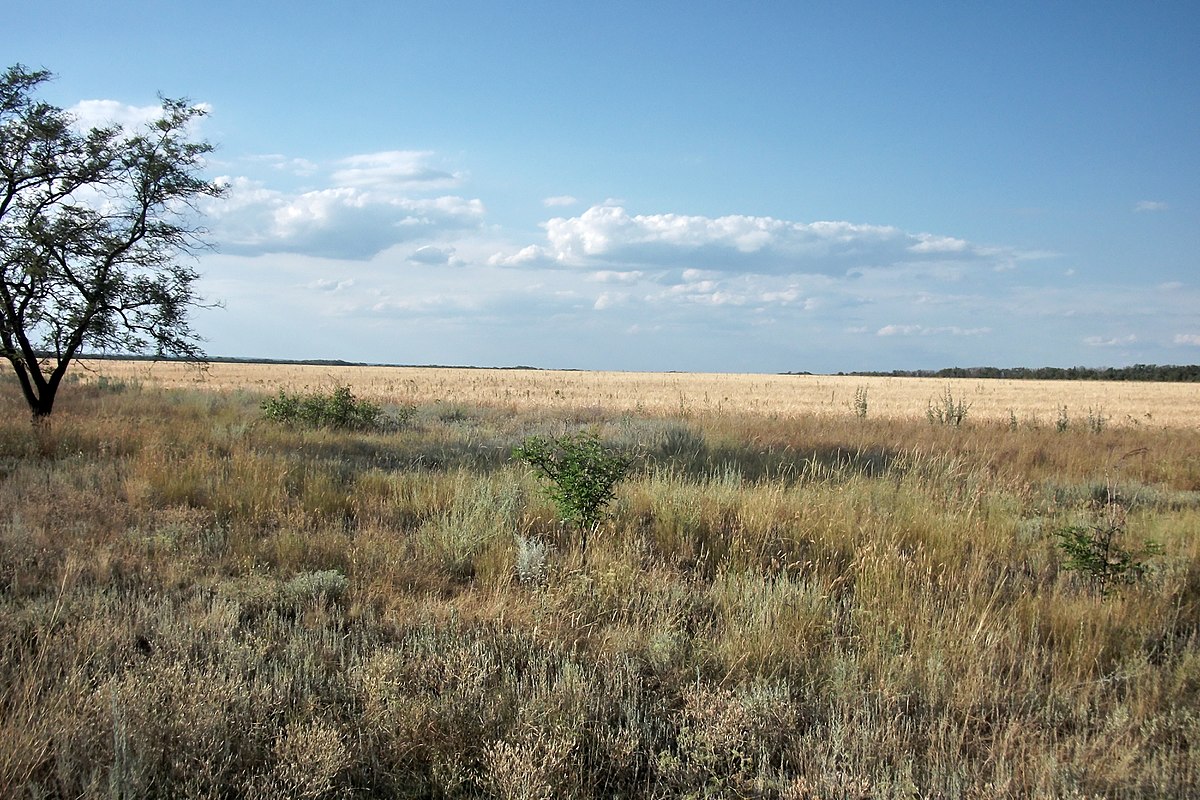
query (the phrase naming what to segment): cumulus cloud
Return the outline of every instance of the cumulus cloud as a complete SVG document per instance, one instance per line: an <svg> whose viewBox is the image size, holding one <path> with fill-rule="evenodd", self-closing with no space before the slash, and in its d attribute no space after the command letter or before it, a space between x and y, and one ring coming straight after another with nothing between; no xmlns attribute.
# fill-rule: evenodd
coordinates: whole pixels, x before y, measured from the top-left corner
<svg viewBox="0 0 1200 800"><path fill-rule="evenodd" d="M160 117L163 110L161 105L136 106L113 100L100 99L96 100L83 100L66 110L74 118L76 127L84 130L92 128L116 124L128 130L138 129ZM207 104L199 104L199 107L208 110Z"/></svg>
<svg viewBox="0 0 1200 800"><path fill-rule="evenodd" d="M425 189L437 187L441 180L434 171L418 169L419 160L407 153L385 153L342 160L342 164L355 164L348 175L341 171L333 174L337 185L298 192L284 192L245 177L225 177L217 179L227 187L226 196L205 208L214 237L224 251L243 254L302 253L329 258L366 259L396 244L434 239L446 233L473 230L481 226L485 211L482 201L454 195L421 196L419 191L407 191L423 181Z"/></svg>
<svg viewBox="0 0 1200 800"><path fill-rule="evenodd" d="M1177 334L1174 338L1174 343L1178 345L1200 346L1200 334Z"/></svg>
<svg viewBox="0 0 1200 800"><path fill-rule="evenodd" d="M1165 211L1169 209L1169 204L1163 201L1141 200L1135 206L1134 210L1137 212L1154 212Z"/></svg>
<svg viewBox="0 0 1200 800"><path fill-rule="evenodd" d="M730 273L788 274L802 273L842 275L851 269L947 261L962 262L998 261L1014 255L980 248L964 240L925 233L909 233L894 227L838 221L795 222L771 217L740 215L713 217L669 213L637 215L616 204L608 203L591 207L577 216L553 218L544 223L546 245L530 245L514 254L497 253L491 263L507 266L552 265L619 272L641 269L683 267Z"/></svg>
<svg viewBox="0 0 1200 800"><path fill-rule="evenodd" d="M488 257L488 264L492 266L509 267L537 267L556 266L558 262L547 249L536 245L528 245L511 254L502 253L495 253Z"/></svg>

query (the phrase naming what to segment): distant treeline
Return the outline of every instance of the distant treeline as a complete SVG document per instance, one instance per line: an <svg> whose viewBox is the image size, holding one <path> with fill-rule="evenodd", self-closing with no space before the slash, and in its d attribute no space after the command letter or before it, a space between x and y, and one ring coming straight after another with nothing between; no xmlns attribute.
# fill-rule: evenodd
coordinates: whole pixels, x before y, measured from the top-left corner
<svg viewBox="0 0 1200 800"><path fill-rule="evenodd" d="M938 370L895 370L888 372L860 372L836 373L840 375L887 377L980 378L1043 380L1068 380L1181 382L1200 382L1200 365L1137 365L1116 368L1068 367L1015 368L975 367L963 368L957 367Z"/></svg>

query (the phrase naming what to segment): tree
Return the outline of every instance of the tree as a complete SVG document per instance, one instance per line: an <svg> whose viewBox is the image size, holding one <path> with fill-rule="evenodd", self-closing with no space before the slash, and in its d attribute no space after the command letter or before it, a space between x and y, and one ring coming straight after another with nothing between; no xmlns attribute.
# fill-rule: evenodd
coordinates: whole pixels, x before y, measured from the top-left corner
<svg viewBox="0 0 1200 800"><path fill-rule="evenodd" d="M598 531L608 505L616 496L615 488L632 466L631 459L604 446L597 435L586 430L552 439L540 436L529 436L513 452L513 457L533 468L543 481L544 491L554 503L563 521L576 524L581 535L581 557L586 567L588 535Z"/></svg>
<svg viewBox="0 0 1200 800"><path fill-rule="evenodd" d="M33 91L52 76L44 70L31 71L18 63L0 76L0 354L11 363L35 421L51 415L57 391L70 364L86 348L96 352L148 353L197 359L203 356L188 321L188 312L202 303L193 290L198 273L179 259L205 247L196 201L221 195L223 186L200 178L205 156L214 148L207 141L192 141L189 128L207 112L181 99L162 98L162 116L135 132L114 124L80 132L69 112L34 98Z"/></svg>

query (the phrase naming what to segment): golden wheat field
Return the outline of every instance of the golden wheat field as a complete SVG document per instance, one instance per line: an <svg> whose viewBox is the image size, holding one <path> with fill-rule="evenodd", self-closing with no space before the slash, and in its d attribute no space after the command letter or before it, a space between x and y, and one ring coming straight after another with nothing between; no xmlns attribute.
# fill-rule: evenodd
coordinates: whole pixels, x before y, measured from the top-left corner
<svg viewBox="0 0 1200 800"><path fill-rule="evenodd" d="M785 417L847 414L855 411L856 392L864 391L868 416L886 419L924 418L930 405L939 406L948 390L956 402L966 403L969 419L1053 425L1062 417L1078 423L1092 417L1110 425L1200 428L1200 388L1193 384L1087 381L1037 381L798 375L611 372L410 367L289 365L214 363L203 369L177 363L126 361L82 362L75 374L84 382L105 378L137 381L147 386L232 391L319 390L341 385L352 386L356 395L378 402L424 404L438 402L516 408L601 408L606 411L657 414L719 414Z"/></svg>

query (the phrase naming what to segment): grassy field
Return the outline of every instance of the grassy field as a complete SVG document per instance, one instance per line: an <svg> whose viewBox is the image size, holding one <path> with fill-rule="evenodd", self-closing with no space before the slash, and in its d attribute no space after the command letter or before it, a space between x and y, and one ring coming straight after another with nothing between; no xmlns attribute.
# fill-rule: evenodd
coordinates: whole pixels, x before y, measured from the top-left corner
<svg viewBox="0 0 1200 800"><path fill-rule="evenodd" d="M208 373L109 362L67 384L49 427L32 428L13 381L0 382L0 797L357 797L1172 798L1200 795L1200 405L1195 387L1142 384L963 382L785 376L713 376L214 365ZM578 540L511 450L529 435L555 436L585 429L635 461L583 563ZM327 390L344 384L403 421L376 431L296 430L265 420L259 405L281 388ZM1109 532L1147 568L1139 580L1103 592L1087 572L1071 568L1058 533L1070 528ZM960 425L928 418L949 402L968 408Z"/></svg>
<svg viewBox="0 0 1200 800"><path fill-rule="evenodd" d="M857 391L865 390L869 417L895 419L924 419L929 403L940 404L946 390L968 405L971 419L1008 422L1015 416L1022 425L1056 425L1064 412L1069 422L1086 425L1089 415L1113 424L1200 428L1200 387L1195 384L989 380L957 380L839 376L668 373L575 372L566 371L232 364L216 362L203 371L182 364L114 361L87 363L76 374L85 384L104 378L160 388L203 388L208 390L265 392L351 386L359 396L386 403L463 404L512 409L591 409L608 414L632 412L656 415L748 415L774 417L805 415L843 416L854 409Z"/></svg>

